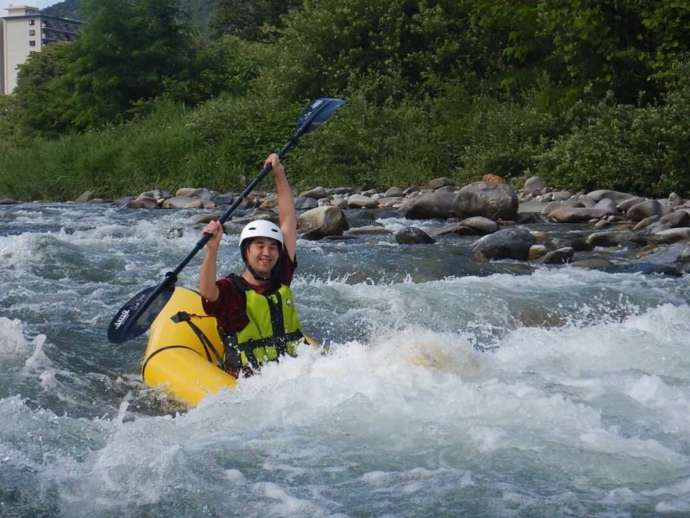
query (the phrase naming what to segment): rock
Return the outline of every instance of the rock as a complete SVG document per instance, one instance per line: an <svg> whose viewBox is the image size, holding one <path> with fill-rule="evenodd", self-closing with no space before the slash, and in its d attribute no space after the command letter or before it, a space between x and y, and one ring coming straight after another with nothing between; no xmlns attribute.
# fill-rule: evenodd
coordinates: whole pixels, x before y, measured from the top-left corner
<svg viewBox="0 0 690 518"><path fill-rule="evenodd" d="M418 219L439 218L446 219L455 215L454 208L454 204L456 197L456 193L444 192L433 192L405 200L401 205L399 209L400 213L405 217L409 219Z"/></svg>
<svg viewBox="0 0 690 518"><path fill-rule="evenodd" d="M311 197L305 197L301 195L294 200L296 210L307 210L315 208L319 205L317 198Z"/></svg>
<svg viewBox="0 0 690 518"><path fill-rule="evenodd" d="M613 263L603 258L592 258L588 259L580 260L570 263L574 267L589 269L607 270L613 267Z"/></svg>
<svg viewBox="0 0 690 518"><path fill-rule="evenodd" d="M561 264L570 263L574 256L574 249L571 247L564 247L549 252L543 257L542 262L545 264Z"/></svg>
<svg viewBox="0 0 690 518"><path fill-rule="evenodd" d="M160 204L165 199L174 197L173 195L167 191L163 191L156 188L155 190L143 192L136 198L152 198L156 200Z"/></svg>
<svg viewBox="0 0 690 518"><path fill-rule="evenodd" d="M403 196L407 196L414 193L420 192L420 188L416 186L410 186L403 191Z"/></svg>
<svg viewBox="0 0 690 518"><path fill-rule="evenodd" d="M513 220L517 219L519 203L516 191L510 185L485 182L475 182L460 189L454 202L454 213L461 217L474 216L482 216L493 220L498 219Z"/></svg>
<svg viewBox="0 0 690 518"><path fill-rule="evenodd" d="M547 218L551 221L559 223L578 223L587 222L593 219L598 219L610 214L606 210L591 208L575 208L563 207L552 211L548 214Z"/></svg>
<svg viewBox="0 0 690 518"><path fill-rule="evenodd" d="M384 197L377 199L379 208L395 208L400 206L404 199L399 196L397 197Z"/></svg>
<svg viewBox="0 0 690 518"><path fill-rule="evenodd" d="M463 220L459 223L476 231L476 233L481 235L490 234L495 232L499 229L499 225L494 221L490 219L480 216L474 216Z"/></svg>
<svg viewBox="0 0 690 518"><path fill-rule="evenodd" d="M565 201L554 201L547 204L542 210L542 214L548 217L549 214L555 210L561 208L585 208L584 204L578 200L569 200Z"/></svg>
<svg viewBox="0 0 690 518"><path fill-rule="evenodd" d="M90 201L95 198L95 194L93 191L89 191L87 190L74 200L75 203L85 203Z"/></svg>
<svg viewBox="0 0 690 518"><path fill-rule="evenodd" d="M135 199L130 200L126 205L127 208L136 209L153 209L158 208L158 201L154 198L144 196L140 196Z"/></svg>
<svg viewBox="0 0 690 518"><path fill-rule="evenodd" d="M618 207L615 201L609 198L604 198L595 204L594 208L604 210L613 215L618 213Z"/></svg>
<svg viewBox="0 0 690 518"><path fill-rule="evenodd" d="M349 208L378 208L378 202L367 196L358 194L352 194L347 200Z"/></svg>
<svg viewBox="0 0 690 518"><path fill-rule="evenodd" d="M401 197L404 195L404 191L402 188L398 187L390 187L383 195L384 198L397 197Z"/></svg>
<svg viewBox="0 0 690 518"><path fill-rule="evenodd" d="M273 209L277 208L278 204L278 201L277 196L270 194L272 195L267 195L264 199L259 205L260 210L261 209Z"/></svg>
<svg viewBox="0 0 690 518"><path fill-rule="evenodd" d="M308 190L300 194L299 196L305 198L318 199L325 198L330 195L327 190L323 187L319 186L309 190Z"/></svg>
<svg viewBox="0 0 690 518"><path fill-rule="evenodd" d="M235 200L236 196L232 193L225 193L221 194L217 194L210 199L217 205L228 205L232 204Z"/></svg>
<svg viewBox="0 0 690 518"><path fill-rule="evenodd" d="M449 178L443 177L433 179L428 182L428 189L438 189L445 186L453 186L456 184Z"/></svg>
<svg viewBox="0 0 690 518"><path fill-rule="evenodd" d="M432 235L435 237L446 235L453 234L461 236L470 235L476 236L477 235L484 235L484 233L479 232L475 229L467 226L460 222L455 222L434 231Z"/></svg>
<svg viewBox="0 0 690 518"><path fill-rule="evenodd" d="M184 233L184 229L181 227L171 227L166 233L165 235L166 239L175 239L183 237Z"/></svg>
<svg viewBox="0 0 690 518"><path fill-rule="evenodd" d="M541 177L537 176L532 176L526 180L523 188L524 192L533 195L541 194L546 188L546 183Z"/></svg>
<svg viewBox="0 0 690 518"><path fill-rule="evenodd" d="M506 183L504 178L498 175L492 174L484 174L481 179L481 181L485 182L502 184Z"/></svg>
<svg viewBox="0 0 690 518"><path fill-rule="evenodd" d="M0 198L0 205L10 205L19 203L19 202L13 199L9 198Z"/></svg>
<svg viewBox="0 0 690 518"><path fill-rule="evenodd" d="M528 260L532 261L539 259L547 254L548 250L546 246L542 244L534 244L529 249L528 256Z"/></svg>
<svg viewBox="0 0 690 518"><path fill-rule="evenodd" d="M666 227L667 228L673 228L684 227L689 226L690 222L690 213L682 210L678 210L669 213L663 216L659 219L658 224Z"/></svg>
<svg viewBox="0 0 690 518"><path fill-rule="evenodd" d="M366 225L359 227L351 228L344 233L347 235L357 236L360 235L380 235L391 234L392 231L382 226L378 225Z"/></svg>
<svg viewBox="0 0 690 518"><path fill-rule="evenodd" d="M690 263L690 243L684 242L679 242L663 247L652 253L645 256L645 262L657 264L679 264Z"/></svg>
<svg viewBox="0 0 690 518"><path fill-rule="evenodd" d="M396 242L403 244L430 244L436 241L420 228L416 227L406 227L401 230L396 232L394 235Z"/></svg>
<svg viewBox="0 0 690 518"><path fill-rule="evenodd" d="M348 208L348 203L346 198L345 198L341 196L337 195L335 196L334 196L332 201L332 205L339 208L343 210Z"/></svg>
<svg viewBox="0 0 690 518"><path fill-rule="evenodd" d="M668 201L671 208L672 207L677 207L683 205L684 201L677 193L673 192L669 195Z"/></svg>
<svg viewBox="0 0 690 518"><path fill-rule="evenodd" d="M472 245L472 251L478 256L488 259L510 259L525 260L529 258L529 248L537 242L534 236L527 230L521 227L506 228L481 238Z"/></svg>
<svg viewBox="0 0 690 518"><path fill-rule="evenodd" d="M666 211L661 203L657 200L647 200L636 204L629 208L625 216L630 220L639 222L648 217L654 215L662 216Z"/></svg>
<svg viewBox="0 0 690 518"><path fill-rule="evenodd" d="M337 187L333 188L327 189L327 192L329 196L334 195L340 195L344 196L352 194L355 190L351 187Z"/></svg>
<svg viewBox="0 0 690 518"><path fill-rule="evenodd" d="M660 219L660 215L652 215L638 222L633 228L634 231L638 231L643 229L649 226Z"/></svg>
<svg viewBox="0 0 690 518"><path fill-rule="evenodd" d="M646 244L646 239L632 231L613 231L609 232L596 232L591 234L586 238L587 244L591 247L601 246L602 247L610 247L619 245L626 242L631 242L642 245Z"/></svg>
<svg viewBox="0 0 690 518"><path fill-rule="evenodd" d="M214 220L218 220L222 217L222 213L216 213L214 214L203 214L195 216L191 220L193 224L202 224L204 225Z"/></svg>
<svg viewBox="0 0 690 518"><path fill-rule="evenodd" d="M625 213L633 206L644 201L644 198L636 197L632 197L616 204L619 211Z"/></svg>
<svg viewBox="0 0 690 518"><path fill-rule="evenodd" d="M586 195L596 202L597 202L604 198L608 198L613 200L618 203L630 198L634 198L635 196L631 194L616 191L608 190L598 190L590 192Z"/></svg>
<svg viewBox="0 0 690 518"><path fill-rule="evenodd" d="M342 235L344 231L348 229L349 225L343 211L337 207L331 206L322 206L307 211L301 214L298 219L298 231L303 233L304 239L320 239L326 236L336 235L337 236Z"/></svg>
<svg viewBox="0 0 690 518"><path fill-rule="evenodd" d="M677 268L669 265L657 264L645 262L634 262L615 266L612 271L616 273L631 273L654 274L658 274L676 277L683 275Z"/></svg>
<svg viewBox="0 0 690 518"><path fill-rule="evenodd" d="M571 199L574 195L575 194L569 191L555 191L557 192L553 192L551 196L554 201L565 201Z"/></svg>
<svg viewBox="0 0 690 518"><path fill-rule="evenodd" d="M675 228L669 229L654 233L650 236L650 240L656 243L675 243L681 241L690 240L690 227L681 227L679 228Z"/></svg>
<svg viewBox="0 0 690 518"><path fill-rule="evenodd" d="M162 208L167 209L187 209L204 208L204 200L197 198L193 198L185 196L176 196L165 200L162 205Z"/></svg>
<svg viewBox="0 0 690 518"><path fill-rule="evenodd" d="M216 193L213 192L206 188L180 188L175 192L175 197L180 198L194 198L204 200L211 200Z"/></svg>

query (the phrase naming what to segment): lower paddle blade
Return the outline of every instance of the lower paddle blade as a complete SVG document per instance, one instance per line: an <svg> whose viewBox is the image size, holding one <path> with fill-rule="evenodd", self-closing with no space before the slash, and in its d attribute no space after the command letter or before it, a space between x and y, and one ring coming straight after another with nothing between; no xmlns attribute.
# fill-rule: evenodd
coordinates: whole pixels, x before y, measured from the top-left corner
<svg viewBox="0 0 690 518"><path fill-rule="evenodd" d="M175 288L174 283L165 282L161 285L148 288L140 292L127 302L115 315L108 328L108 340L112 343L121 343L139 336L147 330L170 298Z"/></svg>

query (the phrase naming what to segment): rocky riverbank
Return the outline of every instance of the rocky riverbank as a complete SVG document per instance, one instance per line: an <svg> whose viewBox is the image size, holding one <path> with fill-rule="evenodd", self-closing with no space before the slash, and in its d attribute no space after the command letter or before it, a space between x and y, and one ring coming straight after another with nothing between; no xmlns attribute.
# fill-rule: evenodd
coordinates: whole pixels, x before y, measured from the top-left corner
<svg viewBox="0 0 690 518"><path fill-rule="evenodd" d="M447 178L437 178L422 186L405 188L392 187L383 192L372 190L360 191L347 187L331 188L317 187L297 194L295 200L299 214L299 231L304 239L346 240L392 232L369 218L348 219L347 212L354 208L404 219L410 223L394 233L394 239L401 244L432 245L437 239L458 236L477 236L470 249L477 261L508 259L548 264L564 264L605 270L680 275L690 270L690 203L673 193L666 199L649 199L610 190L576 193L551 189L538 177L529 178L518 191L498 177L488 175L482 181L459 187ZM144 209L220 209L216 214L206 211L193 219L198 225L219 216L239 196L234 193L219 193L203 188L182 188L174 194L157 190L113 201L96 199L91 192L84 193L74 203L111 203L120 208ZM268 192L252 192L240 204L241 216L236 215L230 223L240 224L254 218L277 219L275 194ZM428 233L414 225L414 220L437 219L446 223ZM607 256L607 249L620 249L622 261L612 262ZM6 204L14 200L0 200ZM564 233L563 228L573 229Z"/></svg>

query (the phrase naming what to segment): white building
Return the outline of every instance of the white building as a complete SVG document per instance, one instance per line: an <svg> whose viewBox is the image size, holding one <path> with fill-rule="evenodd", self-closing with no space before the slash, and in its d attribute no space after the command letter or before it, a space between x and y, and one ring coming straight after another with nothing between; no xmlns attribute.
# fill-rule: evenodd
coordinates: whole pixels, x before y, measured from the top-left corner
<svg viewBox="0 0 690 518"><path fill-rule="evenodd" d="M0 94L10 94L16 86L18 70L18 66L24 63L31 52L39 52L45 46L55 42L64 41L71 41L77 38L80 28L81 22L42 14L37 8L26 6L11 6L7 8L8 15L0 19Z"/></svg>

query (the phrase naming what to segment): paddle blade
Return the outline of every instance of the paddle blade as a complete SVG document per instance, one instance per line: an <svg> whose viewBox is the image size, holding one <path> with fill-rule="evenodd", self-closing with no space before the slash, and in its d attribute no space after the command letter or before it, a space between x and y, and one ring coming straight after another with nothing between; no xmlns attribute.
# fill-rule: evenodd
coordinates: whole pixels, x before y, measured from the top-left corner
<svg viewBox="0 0 690 518"><path fill-rule="evenodd" d="M302 113L298 119L298 128L297 133L300 135L311 131L317 128L331 118L335 111L345 104L345 101L335 98L318 98L311 103Z"/></svg>
<svg viewBox="0 0 690 518"><path fill-rule="evenodd" d="M148 288L138 293L131 299L116 313L109 326L107 336L110 343L121 343L134 338L144 333L150 326L172 295L175 288L174 284L166 280L161 285Z"/></svg>

